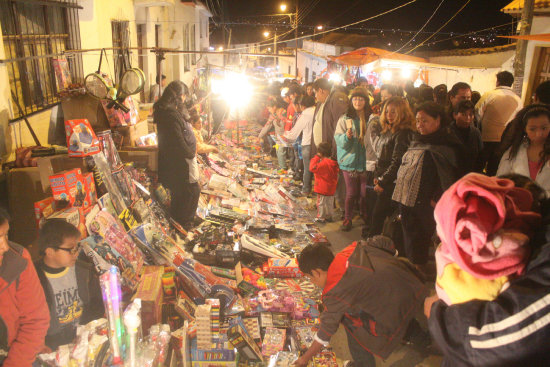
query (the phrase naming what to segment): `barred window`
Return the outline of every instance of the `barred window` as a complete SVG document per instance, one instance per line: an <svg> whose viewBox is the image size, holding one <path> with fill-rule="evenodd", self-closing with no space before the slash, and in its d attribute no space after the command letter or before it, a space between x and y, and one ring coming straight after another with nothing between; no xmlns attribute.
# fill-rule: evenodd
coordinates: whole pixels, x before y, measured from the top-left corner
<svg viewBox="0 0 550 367"><path fill-rule="evenodd" d="M52 60L59 57L66 57L68 61L68 66L73 84L83 82L82 58L80 54L74 54L63 56L63 51L80 49L80 38L77 0L1 0L0 5L0 21L6 59L2 62L6 63L9 76L13 117L11 122L51 107L59 102L54 66ZM18 101L22 109L22 114L14 100Z"/></svg>

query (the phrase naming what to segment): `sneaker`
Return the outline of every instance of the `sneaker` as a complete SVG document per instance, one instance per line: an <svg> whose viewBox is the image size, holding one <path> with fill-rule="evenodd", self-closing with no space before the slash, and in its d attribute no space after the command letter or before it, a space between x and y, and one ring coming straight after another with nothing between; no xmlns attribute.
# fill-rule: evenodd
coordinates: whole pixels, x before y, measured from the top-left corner
<svg viewBox="0 0 550 367"><path fill-rule="evenodd" d="M347 232L351 230L352 226L352 221L350 220L344 219L344 220L340 228L343 231Z"/></svg>
<svg viewBox="0 0 550 367"><path fill-rule="evenodd" d="M323 218L318 218L318 217L314 219L314 222L319 223L324 223L327 221Z"/></svg>

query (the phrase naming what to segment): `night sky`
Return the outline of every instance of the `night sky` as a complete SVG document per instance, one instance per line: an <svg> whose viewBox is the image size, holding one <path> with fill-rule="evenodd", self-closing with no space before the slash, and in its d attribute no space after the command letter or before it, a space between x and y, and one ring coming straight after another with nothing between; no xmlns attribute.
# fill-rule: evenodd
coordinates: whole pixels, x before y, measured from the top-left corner
<svg viewBox="0 0 550 367"><path fill-rule="evenodd" d="M498 39L495 35L505 35L513 33L516 23L505 25L513 22L514 18L499 11L512 0L471 0L461 12L444 28L425 45L417 50L431 50L476 47L486 47L509 43L507 39ZM280 12L279 5L284 1L270 0L203 0L215 15L211 27L211 43L216 44L222 41L222 24L221 10L225 3L225 10L226 37L232 29L232 43L258 42L263 40L262 31L276 29L279 35L290 29L288 16L264 16ZM299 0L300 26L300 35L312 34L315 26L320 24L329 29L348 24L367 18L408 2L407 0ZM418 0L413 3L394 12L372 20L367 21L340 31L375 36L374 46L395 50L403 46L423 26L442 0ZM468 0L444 0L438 11L423 31L404 50L410 49L428 37L446 22L465 4ZM504 26L462 37L457 37L463 34L501 25ZM291 10L286 12L294 12L294 1L285 1Z"/></svg>

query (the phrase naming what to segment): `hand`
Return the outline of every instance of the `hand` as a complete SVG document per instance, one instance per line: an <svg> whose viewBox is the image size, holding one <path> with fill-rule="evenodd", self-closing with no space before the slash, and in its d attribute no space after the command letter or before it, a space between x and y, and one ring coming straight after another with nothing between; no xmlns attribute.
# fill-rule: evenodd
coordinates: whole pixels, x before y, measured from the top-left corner
<svg viewBox="0 0 550 367"><path fill-rule="evenodd" d="M307 366L309 361L305 356L303 356L301 357L295 361L293 365L296 366Z"/></svg>
<svg viewBox="0 0 550 367"><path fill-rule="evenodd" d="M353 137L353 132L351 128L347 130L346 134L348 139L352 139Z"/></svg>
<svg viewBox="0 0 550 367"><path fill-rule="evenodd" d="M436 294L432 296L426 298L424 302L424 313L427 318L431 317L430 316L431 308L433 304L434 303L439 300L438 295Z"/></svg>
<svg viewBox="0 0 550 367"><path fill-rule="evenodd" d="M374 185L377 185L379 182L378 178L374 178L373 181Z"/></svg>
<svg viewBox="0 0 550 367"><path fill-rule="evenodd" d="M374 190L375 192L380 194L381 193L385 190L377 183L374 187Z"/></svg>

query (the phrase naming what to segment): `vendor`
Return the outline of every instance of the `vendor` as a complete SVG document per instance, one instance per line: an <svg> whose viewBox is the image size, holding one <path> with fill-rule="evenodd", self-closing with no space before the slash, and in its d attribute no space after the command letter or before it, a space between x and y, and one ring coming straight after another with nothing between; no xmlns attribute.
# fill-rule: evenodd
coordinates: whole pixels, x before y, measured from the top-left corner
<svg viewBox="0 0 550 367"><path fill-rule="evenodd" d="M350 352L356 365L364 367L376 367L374 354L386 359L405 336L413 343L428 345L429 341L428 333L422 330L414 318L417 310L421 309L424 299L428 292L412 265L406 260L396 257L396 251L392 240L383 236L374 236L365 241L355 242L334 256L330 248L322 244L315 244L307 246L298 257L299 268L312 283L323 289L322 298L324 309L320 316L320 326L312 344L305 354L294 363L299 366L305 366L328 343L342 322L346 330Z"/></svg>
<svg viewBox="0 0 550 367"><path fill-rule="evenodd" d="M39 281L29 253L26 249L8 240L9 222L9 217L6 211L0 207L0 365L4 367L30 367L43 346L50 319L43 291Z"/></svg>
<svg viewBox="0 0 550 367"><path fill-rule="evenodd" d="M203 137L202 132L203 124L201 119L198 114L194 113L195 114L191 114L191 125L193 126L193 130L197 143L197 154L207 154L211 152L217 153L218 151L217 147L205 143Z"/></svg>
<svg viewBox="0 0 550 367"><path fill-rule="evenodd" d="M198 167L196 158L197 146L196 139L189 121L185 117L185 107L184 103L189 94L187 86L182 81L173 81L166 88L162 96L153 106L154 114L154 122L157 126L158 142L158 174L159 180L171 193L171 216L186 229L192 228L200 194L200 187L198 183Z"/></svg>
<svg viewBox="0 0 550 367"><path fill-rule="evenodd" d="M55 351L60 345L72 343L76 336L76 327L102 317L104 313L101 291L98 278L91 265L77 259L80 252L79 240L81 235L78 229L70 223L60 219L51 219L46 222L40 230L38 242L42 258L35 264L40 281L43 287L50 313L50 324L46 338L46 345Z"/></svg>

